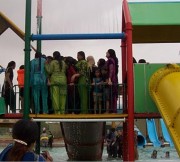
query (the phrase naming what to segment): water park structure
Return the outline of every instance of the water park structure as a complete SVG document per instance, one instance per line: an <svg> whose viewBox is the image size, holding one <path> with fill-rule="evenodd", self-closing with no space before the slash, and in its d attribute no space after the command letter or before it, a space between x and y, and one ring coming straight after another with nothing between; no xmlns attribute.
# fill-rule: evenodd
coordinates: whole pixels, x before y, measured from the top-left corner
<svg viewBox="0 0 180 162"><path fill-rule="evenodd" d="M102 131L104 129L103 122L110 121L123 121L124 142L123 145L123 161L134 161L134 119L143 118L148 120L154 118L163 118L163 119L177 151L180 157L180 127L178 124L180 120L180 103L179 99L180 95L180 86L179 82L180 78L180 67L175 64L133 64L133 52L132 45L136 43L142 44L145 43L180 43L180 21L178 16L180 13L180 2L129 2L123 0L122 9L122 33L86 34L41 34L41 31L36 35L31 33L31 0L26 0L26 14L25 41L25 69L29 69L30 65L30 56L31 46L30 44L32 40L42 41L43 40L67 40L112 39L121 39L122 58L122 62L123 108L123 114L80 114L76 116L72 116L71 114L59 115L54 114L52 115L45 115L29 114L29 81L30 74L28 70L26 70L25 77L25 110L23 116L19 114L5 114L0 117L5 118L28 118L33 117L35 121L58 121L63 123L63 128L65 137L69 130L66 122L73 122L84 123L89 122L102 124L101 129ZM103 145L98 145L101 150Z"/></svg>

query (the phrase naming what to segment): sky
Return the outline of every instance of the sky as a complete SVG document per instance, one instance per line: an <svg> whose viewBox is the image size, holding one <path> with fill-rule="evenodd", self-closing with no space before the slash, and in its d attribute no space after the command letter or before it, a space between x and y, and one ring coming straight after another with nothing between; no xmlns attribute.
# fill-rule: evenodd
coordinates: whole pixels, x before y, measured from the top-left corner
<svg viewBox="0 0 180 162"><path fill-rule="evenodd" d="M42 0L42 34L59 34L63 33L68 34L77 33L121 33L122 4L122 0L49 0ZM106 51L111 48L115 50L121 66L121 48L120 46L121 40L78 40L68 41L56 40L54 41L42 41L42 53L48 55L52 55L53 52L57 50L64 56L72 56L76 58L77 52L83 50L86 54L86 56L93 55L97 63L99 58L105 58ZM151 63L175 63L180 61L180 43L174 44L139 44L133 45L133 55L137 61L142 57ZM14 84L17 84L16 73L20 65L24 64L24 43L11 29L7 29L0 37L0 63L4 68L12 60L16 62L17 66L14 72L15 75L14 80ZM0 0L0 11L4 14L22 30L25 31L25 0ZM37 13L37 0L32 0L31 30L32 34L36 34L37 25L37 21L36 17ZM3 84L4 75L0 73L0 85ZM31 53L31 59L34 59L34 50ZM33 46L36 46L36 41L32 42ZM119 79L121 79L121 71L119 74ZM143 1L145 0L138 0Z"/></svg>

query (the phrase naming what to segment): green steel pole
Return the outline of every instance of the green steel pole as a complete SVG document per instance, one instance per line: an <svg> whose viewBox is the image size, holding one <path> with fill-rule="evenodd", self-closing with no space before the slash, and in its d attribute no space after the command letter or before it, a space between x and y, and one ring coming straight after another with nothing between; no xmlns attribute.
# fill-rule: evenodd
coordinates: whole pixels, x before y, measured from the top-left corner
<svg viewBox="0 0 180 162"><path fill-rule="evenodd" d="M42 26L41 27L42 21L42 0L37 0L37 34L41 34L41 30ZM41 126L41 122L37 122L39 129L39 137L37 141L36 139L36 145L35 149L36 153L40 154L40 134ZM41 53L41 40L38 40L37 43L37 51Z"/></svg>
<svg viewBox="0 0 180 162"><path fill-rule="evenodd" d="M37 40L37 51L40 52L41 52L41 43L42 45L41 40ZM39 33L37 34L42 34L41 31L41 27L42 17L39 18L39 24L40 22L39 27Z"/></svg>
<svg viewBox="0 0 180 162"><path fill-rule="evenodd" d="M30 104L30 53L31 49L30 46L31 26L31 0L26 0L26 9L25 26L25 50L24 48L25 54L25 76L24 93L24 112L23 116L26 120L27 119L29 118Z"/></svg>

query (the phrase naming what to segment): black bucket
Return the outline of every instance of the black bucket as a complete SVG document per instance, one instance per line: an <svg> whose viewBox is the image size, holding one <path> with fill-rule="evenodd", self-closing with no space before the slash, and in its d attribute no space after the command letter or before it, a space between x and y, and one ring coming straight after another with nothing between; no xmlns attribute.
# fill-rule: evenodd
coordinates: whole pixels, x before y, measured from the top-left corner
<svg viewBox="0 0 180 162"><path fill-rule="evenodd" d="M102 160L102 156L104 143L105 133L105 127L106 123L104 122L61 122L61 127L64 140L66 149L69 159L69 160L82 161L97 161Z"/></svg>

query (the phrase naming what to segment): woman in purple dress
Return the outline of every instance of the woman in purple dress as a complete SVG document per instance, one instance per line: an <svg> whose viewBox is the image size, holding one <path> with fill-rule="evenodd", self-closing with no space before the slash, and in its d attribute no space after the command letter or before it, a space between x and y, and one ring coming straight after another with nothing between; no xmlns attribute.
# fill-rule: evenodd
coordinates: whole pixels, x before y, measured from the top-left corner
<svg viewBox="0 0 180 162"><path fill-rule="evenodd" d="M108 59L106 63L108 71L108 78L107 83L110 87L110 101L109 108L110 112L115 113L117 112L117 106L118 90L118 67L119 69L118 61L118 57L117 59L116 54L114 50L113 49L109 49L106 53L106 55L107 59Z"/></svg>

